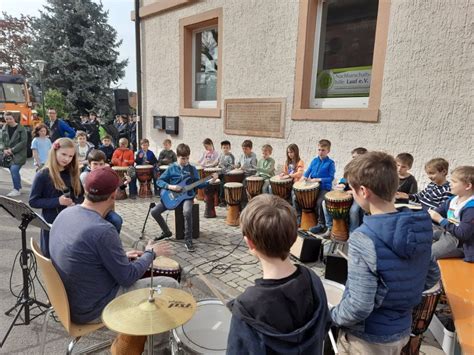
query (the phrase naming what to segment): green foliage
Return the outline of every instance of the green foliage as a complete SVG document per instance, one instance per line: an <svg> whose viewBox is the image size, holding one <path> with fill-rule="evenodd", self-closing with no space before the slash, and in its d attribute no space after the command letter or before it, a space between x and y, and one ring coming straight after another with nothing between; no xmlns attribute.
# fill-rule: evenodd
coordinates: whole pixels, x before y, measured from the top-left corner
<svg viewBox="0 0 474 355"><path fill-rule="evenodd" d="M65 97L65 109L71 113L84 113L92 110L103 113L111 110L113 103L111 84L123 77L127 61L118 61L118 48L122 42L117 40L117 31L107 23L109 13L103 9L103 5L89 0L47 0L47 4L40 13L40 17L35 20L33 26L36 32L31 51L31 58L42 59L48 62L43 75L44 87L58 89Z"/></svg>
<svg viewBox="0 0 474 355"><path fill-rule="evenodd" d="M54 108L57 113L59 118L64 118L68 117L68 113L66 109L66 100L63 94L59 90L53 89L48 89L45 95L45 109L47 112L48 108ZM46 117L43 112L41 104L37 109L38 113L41 117Z"/></svg>

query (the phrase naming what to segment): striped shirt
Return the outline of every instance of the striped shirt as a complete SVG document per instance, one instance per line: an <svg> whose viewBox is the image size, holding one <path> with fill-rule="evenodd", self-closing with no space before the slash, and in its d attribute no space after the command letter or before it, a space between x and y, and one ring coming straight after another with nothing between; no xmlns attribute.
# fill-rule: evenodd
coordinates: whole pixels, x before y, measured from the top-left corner
<svg viewBox="0 0 474 355"><path fill-rule="evenodd" d="M449 182L447 181L442 185L438 185L433 182L429 183L427 187L423 190L415 194L409 194L409 200L419 203L426 209L433 208L437 208L452 196Z"/></svg>

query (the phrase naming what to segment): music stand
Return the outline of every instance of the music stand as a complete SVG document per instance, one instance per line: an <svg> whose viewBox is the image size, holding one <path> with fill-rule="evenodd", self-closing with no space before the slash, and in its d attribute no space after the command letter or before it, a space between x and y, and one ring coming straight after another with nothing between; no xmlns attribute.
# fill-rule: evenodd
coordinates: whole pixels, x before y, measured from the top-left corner
<svg viewBox="0 0 474 355"><path fill-rule="evenodd" d="M49 231L51 226L39 215L33 211L30 207L21 201L18 201L4 196L0 196L0 206L9 214L20 222L19 228L21 231L22 246L20 263L21 263L23 283L22 297L17 300L16 304L4 314L8 316L15 309L20 306L17 313L0 344L0 349L4 344L13 327L17 325L29 325L30 321L36 318L45 312L46 312L49 306L29 296L29 279L28 258L34 256L31 250L27 248L26 241L26 230L29 224L31 224L42 229ZM46 308L45 310L31 318L30 315L30 306L35 305ZM25 317L23 323L16 323L23 309Z"/></svg>

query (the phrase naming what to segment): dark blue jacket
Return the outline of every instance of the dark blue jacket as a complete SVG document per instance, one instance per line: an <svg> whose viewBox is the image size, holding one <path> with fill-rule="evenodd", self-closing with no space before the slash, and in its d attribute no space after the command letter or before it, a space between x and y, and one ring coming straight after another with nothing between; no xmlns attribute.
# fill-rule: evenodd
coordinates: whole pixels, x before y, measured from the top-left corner
<svg viewBox="0 0 474 355"><path fill-rule="evenodd" d="M463 261L474 262L474 200L469 201L460 211L460 219L456 225L446 218L449 210L449 205L454 196L439 207L435 209L444 218L440 221L440 225L448 232L458 239L463 248L465 256Z"/></svg>
<svg viewBox="0 0 474 355"><path fill-rule="evenodd" d="M254 286L249 288L235 300L229 302L228 306L231 310L232 316L228 339L227 355L264 354L296 354L317 355L322 354L323 341L331 324L326 295L320 279L311 270L299 265L300 275L282 284L272 287L262 287ZM268 324L270 322L278 324L279 329L272 325ZM260 313L258 316L252 313Z"/></svg>
<svg viewBox="0 0 474 355"><path fill-rule="evenodd" d="M330 191L332 188L332 182L335 176L335 164L333 160L328 157L322 159L318 156L311 161L310 165L304 174L304 177L309 178L321 178L320 189L323 190Z"/></svg>
<svg viewBox="0 0 474 355"><path fill-rule="evenodd" d="M58 118L50 127L50 139L53 143L59 138L66 137L72 139L74 139L76 133L74 129L61 119Z"/></svg>
<svg viewBox="0 0 474 355"><path fill-rule="evenodd" d="M143 150L139 150L136 155L135 160L136 165L154 165L157 163L157 159L155 155L151 150L147 150L146 155L145 157L145 153Z"/></svg>
<svg viewBox="0 0 474 355"><path fill-rule="evenodd" d="M168 185L176 185L180 183L185 179L189 178L187 184L189 184L199 180L199 175L196 168L193 165L189 164L183 167L180 166L179 163L174 163L169 166L161 176L157 182L157 186L162 189L168 189ZM206 187L209 183L203 183L196 188L202 188Z"/></svg>
<svg viewBox="0 0 474 355"><path fill-rule="evenodd" d="M439 277L439 271L434 261L431 260L431 248L433 235L431 219L427 212L405 209L400 212L365 216L363 224L352 233L349 240L349 273L342 301L331 312L333 321L355 336L370 342L385 343L396 341L411 334L412 310L421 300L422 292L434 285Z"/></svg>
<svg viewBox="0 0 474 355"><path fill-rule="evenodd" d="M99 148L106 156L107 163L110 163L112 159L113 154L115 150L115 148L111 145L108 146L100 145Z"/></svg>

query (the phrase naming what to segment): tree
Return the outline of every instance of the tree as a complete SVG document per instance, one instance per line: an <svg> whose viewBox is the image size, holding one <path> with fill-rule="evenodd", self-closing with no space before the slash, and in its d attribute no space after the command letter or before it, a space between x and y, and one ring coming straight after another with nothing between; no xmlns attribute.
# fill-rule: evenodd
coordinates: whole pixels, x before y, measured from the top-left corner
<svg viewBox="0 0 474 355"><path fill-rule="evenodd" d="M31 44L33 36L33 30L31 25L34 17L23 15L19 18L8 15L6 12L2 12L2 18L0 20L0 66L8 68L11 71L16 70L20 74L27 76L29 75L28 64L31 61L28 55L28 50Z"/></svg>
<svg viewBox="0 0 474 355"><path fill-rule="evenodd" d="M58 90L54 89L49 89L45 94L45 110L48 110L48 108L53 108L56 110L58 117L63 118L68 117L68 113L66 109L66 102L65 98L62 93ZM41 106L36 109L41 117L46 117Z"/></svg>
<svg viewBox="0 0 474 355"><path fill-rule="evenodd" d="M111 84L117 81L124 76L124 70L128 60L118 61L119 52L117 50L121 43L117 38L117 31L107 23L108 17L108 12L104 10L102 4L86 0L47 0L47 4L33 24L36 30L31 52L33 58L48 61L43 76L45 87L58 89L66 98L66 109L72 113L83 113L93 110L99 112L106 112L111 110L113 103Z"/></svg>

